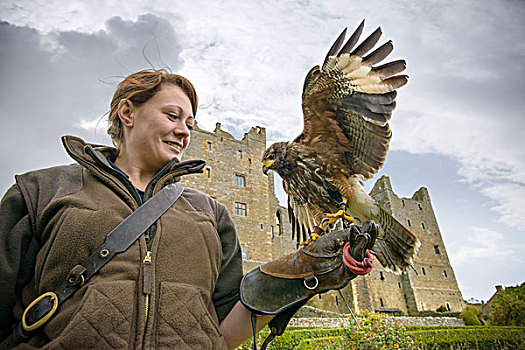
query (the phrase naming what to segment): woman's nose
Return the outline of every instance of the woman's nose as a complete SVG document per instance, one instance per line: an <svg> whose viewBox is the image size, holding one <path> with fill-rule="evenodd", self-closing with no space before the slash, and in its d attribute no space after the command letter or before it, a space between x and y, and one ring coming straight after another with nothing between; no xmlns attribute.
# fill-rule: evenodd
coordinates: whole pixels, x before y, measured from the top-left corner
<svg viewBox="0 0 525 350"><path fill-rule="evenodd" d="M173 131L175 134L184 136L188 136L190 135L190 131L187 125L183 122L178 122L180 123L177 123Z"/></svg>

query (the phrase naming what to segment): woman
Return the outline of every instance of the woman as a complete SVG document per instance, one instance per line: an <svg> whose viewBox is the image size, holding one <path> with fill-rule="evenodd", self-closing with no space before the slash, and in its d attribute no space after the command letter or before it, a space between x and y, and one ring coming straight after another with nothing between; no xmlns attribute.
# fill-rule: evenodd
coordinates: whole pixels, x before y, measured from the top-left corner
<svg viewBox="0 0 525 350"><path fill-rule="evenodd" d="M65 149L77 164L39 170L16 177L17 182L6 193L0 204L1 225L0 278L3 285L0 291L0 319L3 339L9 335L14 324L21 319L25 308L40 295L56 289L75 265L80 264L102 245L107 234L159 190L183 176L198 172L205 166L203 161L179 161L190 141L190 131L195 122L198 100L192 84L184 77L161 70L136 72L120 82L111 103L109 132L116 148L87 144L75 137L67 136L62 138ZM242 263L239 244L232 221L224 206L196 190L185 188L183 194L168 211L125 251L116 255L68 299L63 302L54 316L30 335L22 347L67 348L143 348L212 349L233 348L251 335L250 314L239 302L239 284L242 277ZM269 321L270 317L260 317L257 323L259 329Z"/></svg>

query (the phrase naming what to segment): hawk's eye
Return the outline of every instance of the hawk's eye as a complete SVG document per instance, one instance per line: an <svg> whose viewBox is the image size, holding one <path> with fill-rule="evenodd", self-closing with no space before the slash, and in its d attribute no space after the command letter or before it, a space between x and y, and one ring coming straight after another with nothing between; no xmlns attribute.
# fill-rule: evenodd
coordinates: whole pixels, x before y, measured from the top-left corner
<svg viewBox="0 0 525 350"><path fill-rule="evenodd" d="M275 154L270 154L268 157L268 159L272 160L275 159Z"/></svg>

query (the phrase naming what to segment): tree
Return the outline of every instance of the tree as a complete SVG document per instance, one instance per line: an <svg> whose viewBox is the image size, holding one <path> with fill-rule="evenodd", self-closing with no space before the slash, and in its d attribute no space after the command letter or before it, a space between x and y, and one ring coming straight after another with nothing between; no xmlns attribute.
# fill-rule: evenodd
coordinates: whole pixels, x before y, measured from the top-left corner
<svg viewBox="0 0 525 350"><path fill-rule="evenodd" d="M492 303L488 321L489 325L506 326L525 326L525 283L523 283L519 286L513 287L509 287L502 291L497 293L495 300Z"/></svg>
<svg viewBox="0 0 525 350"><path fill-rule="evenodd" d="M478 316L480 315L481 311L477 307L470 305L469 305L460 313L460 318L464 320L465 324L468 326L472 326L481 325L481 323Z"/></svg>

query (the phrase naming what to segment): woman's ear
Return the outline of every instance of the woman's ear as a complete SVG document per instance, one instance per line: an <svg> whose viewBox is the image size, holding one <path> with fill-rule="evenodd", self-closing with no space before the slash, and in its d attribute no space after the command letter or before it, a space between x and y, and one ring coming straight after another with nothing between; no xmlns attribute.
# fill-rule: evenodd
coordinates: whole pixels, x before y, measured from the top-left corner
<svg viewBox="0 0 525 350"><path fill-rule="evenodd" d="M134 108L133 103L128 99L123 99L119 102L117 110L118 116L123 126L129 127L133 127L134 122L132 113Z"/></svg>

